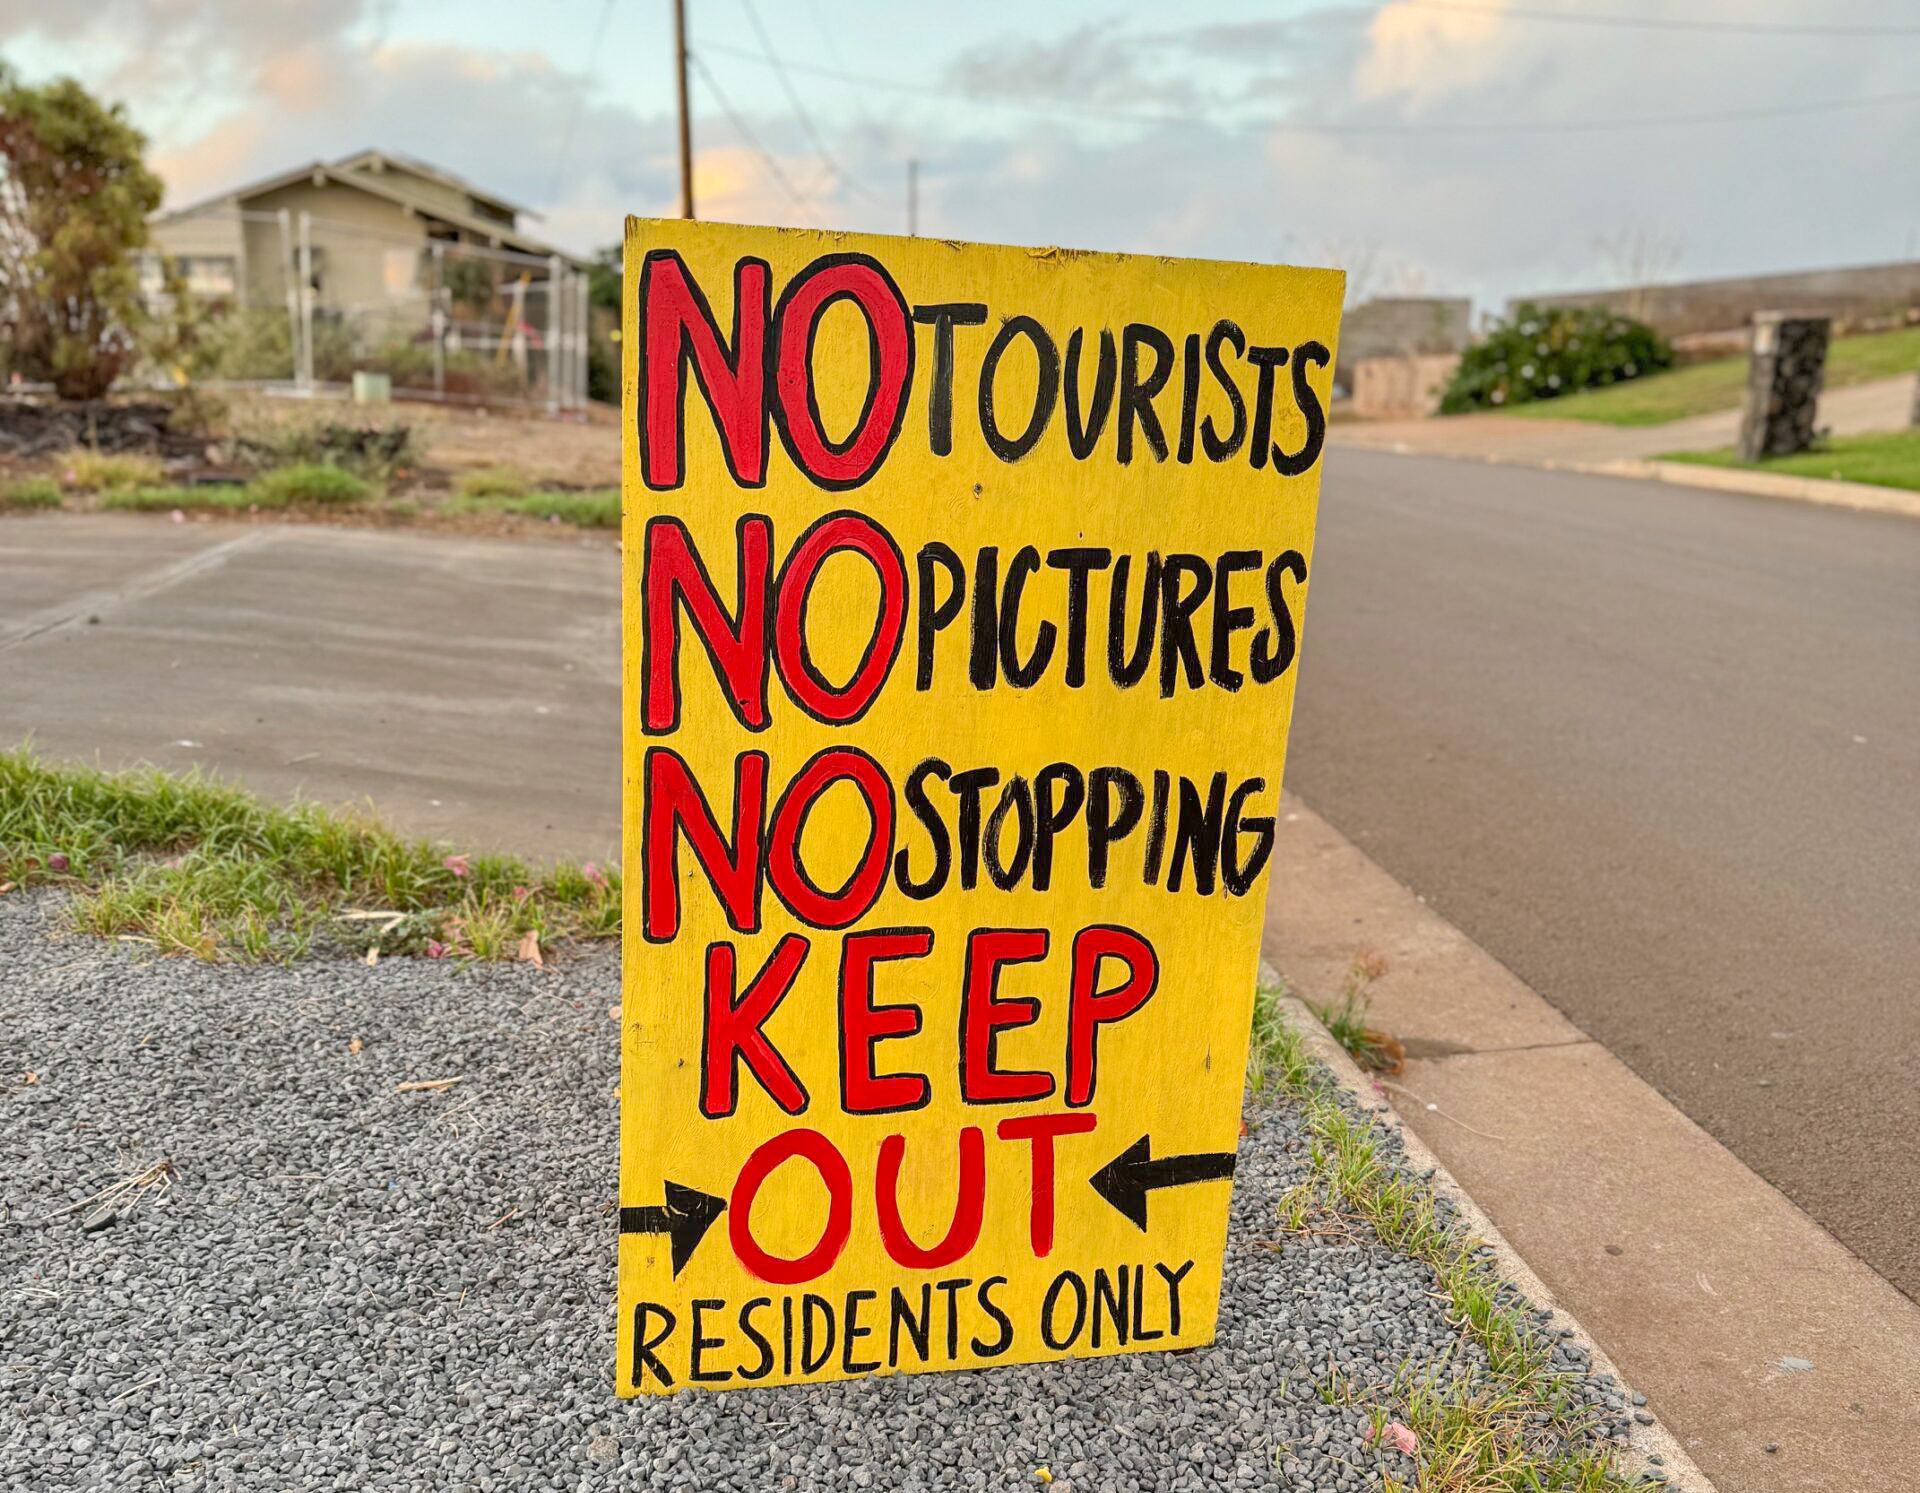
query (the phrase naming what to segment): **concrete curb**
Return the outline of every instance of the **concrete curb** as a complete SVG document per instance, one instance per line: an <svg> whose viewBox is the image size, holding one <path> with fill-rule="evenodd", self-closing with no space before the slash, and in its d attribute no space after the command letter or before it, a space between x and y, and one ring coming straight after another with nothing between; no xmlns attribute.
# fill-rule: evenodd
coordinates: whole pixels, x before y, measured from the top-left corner
<svg viewBox="0 0 1920 1493"><path fill-rule="evenodd" d="M1572 1328L1572 1339L1589 1352L1594 1372L1612 1375L1626 1394L1633 1388L1589 1332L1563 1306L1415 1132L1402 1121L1393 1106L1303 1002L1289 994L1280 1002L1289 1024L1302 1033L1313 1056L1330 1070L1338 1083L1365 1109L1383 1112L1399 1133L1408 1162L1418 1171L1432 1170L1431 1185L1453 1204L1468 1233L1491 1248L1497 1270L1538 1308L1551 1309L1562 1324ZM1683 1493L1716 1493L1715 1487L1662 1422L1649 1426L1633 1423L1622 1459L1629 1476L1638 1477L1656 1470L1666 1473L1669 1484ZM1284 980L1263 960L1261 977L1284 989Z"/></svg>
<svg viewBox="0 0 1920 1493"><path fill-rule="evenodd" d="M1377 444L1362 442L1338 443L1342 449L1377 452L1659 482L1737 494L1764 497L1920 518L1920 492L1856 483L1657 460L1620 458L1596 461L1504 456L1496 454L1430 450L1402 441Z"/></svg>

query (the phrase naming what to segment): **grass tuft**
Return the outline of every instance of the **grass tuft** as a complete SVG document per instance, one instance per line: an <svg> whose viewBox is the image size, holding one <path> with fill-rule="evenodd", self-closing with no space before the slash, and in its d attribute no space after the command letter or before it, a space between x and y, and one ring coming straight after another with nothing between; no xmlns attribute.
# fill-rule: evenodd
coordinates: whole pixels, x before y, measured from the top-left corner
<svg viewBox="0 0 1920 1493"><path fill-rule="evenodd" d="M282 508L297 504L342 505L357 503L369 495L371 488L366 481L340 467L322 463L298 463L273 469L257 476L248 486L249 500L263 508Z"/></svg>
<svg viewBox="0 0 1920 1493"><path fill-rule="evenodd" d="M305 802L273 807L231 783L204 774L169 775L149 767L116 774L85 766L47 764L25 747L0 754L0 882L59 886L71 892L69 915L79 931L149 943L164 953L240 961L289 960L320 946L493 959L516 957L529 932L543 945L568 939L616 937L620 927L619 873L585 864L538 868L512 857L448 854L444 848L398 836L370 815L343 813Z"/></svg>
<svg viewBox="0 0 1920 1493"><path fill-rule="evenodd" d="M514 498L527 494L530 485L526 477L515 469L504 467L494 467L463 472L454 480L454 492L459 497L467 499Z"/></svg>
<svg viewBox="0 0 1920 1493"><path fill-rule="evenodd" d="M1352 1109L1281 1009L1285 988L1257 989L1249 1079L1256 1091L1275 1086L1301 1109L1310 1141L1308 1178L1281 1199L1280 1229L1295 1234L1338 1232L1358 1225L1370 1229L1386 1247L1427 1265L1457 1327L1485 1354L1486 1369L1455 1361L1417 1373L1407 1365L1388 1383L1368 1387L1334 1375L1316 1389L1323 1400L1367 1408L1376 1448L1395 1419L1417 1435L1415 1481L1406 1484L1387 1466L1378 1470L1383 1493L1624 1493L1635 1485L1619 1471L1597 1424L1553 1367L1551 1343L1528 1322L1524 1302L1499 1276L1474 1239L1444 1214L1431 1185L1406 1174L1383 1149L1385 1134L1372 1120Z"/></svg>
<svg viewBox="0 0 1920 1493"><path fill-rule="evenodd" d="M57 509L62 505L62 491L58 483L47 477L25 477L0 487L0 511L19 510Z"/></svg>
<svg viewBox="0 0 1920 1493"><path fill-rule="evenodd" d="M230 511L259 506L244 488L230 485L209 485L199 487L147 486L104 493L100 499L102 509L142 512L172 511Z"/></svg>
<svg viewBox="0 0 1920 1493"><path fill-rule="evenodd" d="M620 493L616 490L590 490L586 491L540 491L512 497L458 496L448 502L444 511L451 513L513 513L536 519L570 524L584 528L618 528L620 523Z"/></svg>
<svg viewBox="0 0 1920 1493"><path fill-rule="evenodd" d="M92 492L107 492L159 483L163 474L163 465L157 457L142 453L105 453L86 448L74 448L56 457L56 468L66 486Z"/></svg>

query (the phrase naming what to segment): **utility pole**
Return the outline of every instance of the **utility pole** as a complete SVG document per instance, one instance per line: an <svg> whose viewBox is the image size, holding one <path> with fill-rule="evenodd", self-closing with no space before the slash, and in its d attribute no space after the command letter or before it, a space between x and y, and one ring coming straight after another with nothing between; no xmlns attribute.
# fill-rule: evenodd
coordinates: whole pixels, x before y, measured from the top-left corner
<svg viewBox="0 0 1920 1493"><path fill-rule="evenodd" d="M907 233L909 237L917 236L918 224L918 160L910 157L907 163Z"/></svg>
<svg viewBox="0 0 1920 1493"><path fill-rule="evenodd" d="M673 0L680 176L680 217L691 220L695 217L693 189L691 131L688 88L688 51L686 41L685 0Z"/></svg>

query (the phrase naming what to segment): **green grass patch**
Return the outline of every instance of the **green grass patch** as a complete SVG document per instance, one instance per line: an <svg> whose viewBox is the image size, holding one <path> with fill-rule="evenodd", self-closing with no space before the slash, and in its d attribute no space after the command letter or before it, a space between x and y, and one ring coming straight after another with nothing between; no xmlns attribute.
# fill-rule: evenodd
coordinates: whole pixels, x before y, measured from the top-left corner
<svg viewBox="0 0 1920 1493"><path fill-rule="evenodd" d="M209 485L196 487L168 486L144 486L131 489L107 492L99 495L102 509L141 512L194 511L224 511L245 510L255 506L274 506L258 503L245 488L235 485Z"/></svg>
<svg viewBox="0 0 1920 1493"><path fill-rule="evenodd" d="M1920 492L1920 427L1900 431L1833 437L1814 450L1755 463L1743 462L1733 448L1667 453L1660 460L1751 470L1786 475L1856 482Z"/></svg>
<svg viewBox="0 0 1920 1493"><path fill-rule="evenodd" d="M25 747L0 754L0 883L59 886L71 892L67 914L80 931L148 943L164 953L246 961L292 959L318 947L507 960L566 939L617 937L620 925L620 876L587 864L539 868L506 855L450 854L446 847L400 837L371 815L337 811L307 802L274 806L217 777L141 769L116 774L85 766L46 764Z"/></svg>
<svg viewBox="0 0 1920 1493"><path fill-rule="evenodd" d="M1407 1485L1382 1468L1379 1486L1388 1493L1493 1493L1623 1493L1635 1485L1617 1469L1602 1430L1552 1363L1553 1343L1529 1321L1524 1299L1502 1280L1475 1240L1441 1212L1433 1188L1396 1165L1384 1147L1385 1132L1349 1104L1280 1007L1286 990L1264 984L1257 992L1248 1080L1256 1091L1276 1088L1301 1109L1310 1141L1309 1176L1282 1199L1278 1215L1281 1230L1300 1235L1342 1234L1363 1227L1390 1249L1427 1265L1457 1327L1485 1353L1487 1367L1452 1361L1417 1371L1408 1365L1383 1383L1366 1384L1334 1374L1316 1387L1323 1401L1365 1407L1372 1420L1372 1446L1382 1446L1394 1421L1414 1432L1417 1478Z"/></svg>
<svg viewBox="0 0 1920 1493"><path fill-rule="evenodd" d="M55 509L62 505L62 489L56 481L45 477L26 477L0 487L0 511Z"/></svg>
<svg viewBox="0 0 1920 1493"><path fill-rule="evenodd" d="M620 523L620 493L616 490L534 492L510 498L454 497L443 510L450 513L512 513L540 520L561 522L584 528L618 528Z"/></svg>
<svg viewBox="0 0 1920 1493"><path fill-rule="evenodd" d="M348 505L365 499L372 490L369 483L345 469L325 463L297 463L270 470L257 476L248 486L250 501L263 508L282 508L295 505Z"/></svg>
<svg viewBox="0 0 1920 1493"><path fill-rule="evenodd" d="M1697 363L1607 387L1514 406L1511 413L1537 418L1576 419L1622 426L1647 426L1738 407L1744 398L1749 366L1749 356L1742 354ZM1920 370L1920 327L1836 339L1830 346L1824 387L1838 388Z"/></svg>
<svg viewBox="0 0 1920 1493"><path fill-rule="evenodd" d="M455 496L468 499L515 498L526 494L531 486L524 475L511 468L485 468L462 473L455 478L454 487Z"/></svg>
<svg viewBox="0 0 1920 1493"><path fill-rule="evenodd" d="M163 465L157 457L142 453L105 453L86 448L74 448L56 457L56 468L63 483L69 487L92 492L105 492L157 484L163 476Z"/></svg>

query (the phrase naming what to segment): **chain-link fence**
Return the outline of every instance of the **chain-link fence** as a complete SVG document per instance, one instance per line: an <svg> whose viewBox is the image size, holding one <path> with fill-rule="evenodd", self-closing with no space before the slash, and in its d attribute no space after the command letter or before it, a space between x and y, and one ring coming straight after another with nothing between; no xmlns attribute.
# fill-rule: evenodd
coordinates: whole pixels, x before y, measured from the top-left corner
<svg viewBox="0 0 1920 1493"><path fill-rule="evenodd" d="M395 394L464 402L544 405L549 412L582 408L586 402L589 317L587 271L562 255L539 256L434 234L424 221L417 236L312 213L235 211L196 214L188 226L176 225L143 267L144 287L155 308L183 307L192 328L168 373L203 380L270 385L304 392L350 385L356 373L385 374Z"/></svg>

